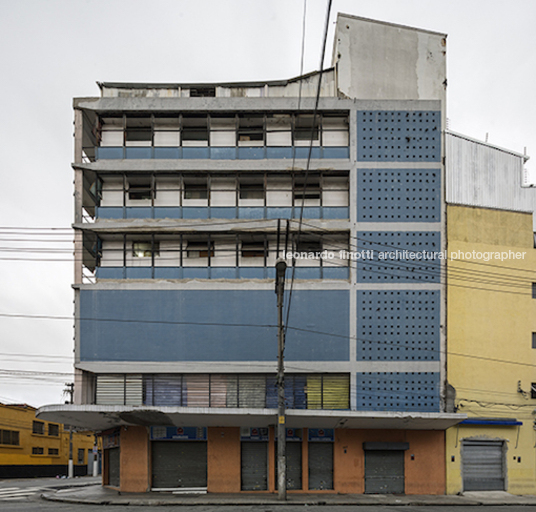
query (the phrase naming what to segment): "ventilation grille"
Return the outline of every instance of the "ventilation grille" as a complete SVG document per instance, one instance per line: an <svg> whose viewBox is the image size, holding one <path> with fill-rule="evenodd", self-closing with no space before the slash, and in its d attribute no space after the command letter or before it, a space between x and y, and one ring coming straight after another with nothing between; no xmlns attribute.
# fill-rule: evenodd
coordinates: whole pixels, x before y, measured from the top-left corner
<svg viewBox="0 0 536 512"><path fill-rule="evenodd" d="M436 291L357 291L358 315L357 346L357 360L392 361L431 361L440 359L439 347L440 329L439 315L440 309L440 292Z"/></svg>
<svg viewBox="0 0 536 512"><path fill-rule="evenodd" d="M357 111L357 134L358 138L357 161L440 161L440 113L429 111Z"/></svg>
<svg viewBox="0 0 536 512"><path fill-rule="evenodd" d="M439 412L440 408L439 389L440 378L439 373L421 372L382 372L376 373L366 372L357 374L357 410Z"/></svg>
<svg viewBox="0 0 536 512"><path fill-rule="evenodd" d="M364 256L356 261L357 282L416 281L432 282L437 283L441 281L441 261L439 255L441 249L439 232L417 231L391 232L377 231L371 232L357 231L357 252L365 251ZM424 255L420 258L436 258L434 259L419 259L418 255Z"/></svg>
<svg viewBox="0 0 536 512"><path fill-rule="evenodd" d="M440 218L440 170L397 170L363 170L358 173L358 187L357 194L358 200L357 215L358 221L381 222L438 222Z"/></svg>

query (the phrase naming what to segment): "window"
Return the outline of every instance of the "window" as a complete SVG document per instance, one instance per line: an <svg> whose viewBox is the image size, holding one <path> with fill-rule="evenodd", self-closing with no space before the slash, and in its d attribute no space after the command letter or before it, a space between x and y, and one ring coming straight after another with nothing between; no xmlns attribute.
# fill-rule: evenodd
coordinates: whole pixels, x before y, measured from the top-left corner
<svg viewBox="0 0 536 512"><path fill-rule="evenodd" d="M190 97L215 97L216 95L216 91L215 87L199 87L197 88L190 88Z"/></svg>
<svg viewBox="0 0 536 512"><path fill-rule="evenodd" d="M19 431L4 430L0 430L0 443L5 445L9 445L18 446L19 444Z"/></svg>
<svg viewBox="0 0 536 512"><path fill-rule="evenodd" d="M208 188L206 182L191 182L185 181L184 186L184 199L207 199L208 195Z"/></svg>
<svg viewBox="0 0 536 512"><path fill-rule="evenodd" d="M319 116L316 117L314 127L313 126L313 115L300 115L296 116L296 120L294 132L294 140L297 141L311 141L309 140L318 141L319 139Z"/></svg>
<svg viewBox="0 0 536 512"><path fill-rule="evenodd" d="M59 455L59 449L57 448L48 448L48 455Z"/></svg>
<svg viewBox="0 0 536 512"><path fill-rule="evenodd" d="M314 253L315 257L319 258L322 251L322 246L321 242L317 241L312 241L300 240L296 246L296 251L300 253Z"/></svg>
<svg viewBox="0 0 536 512"><path fill-rule="evenodd" d="M532 283L532 298L535 299L536 299L536 283Z"/></svg>
<svg viewBox="0 0 536 512"><path fill-rule="evenodd" d="M531 399L536 399L536 383L531 383Z"/></svg>
<svg viewBox="0 0 536 512"><path fill-rule="evenodd" d="M294 187L294 200L296 205L299 206L302 200L314 200L318 205L321 196L319 176L309 175L305 181L305 176L299 176L295 178Z"/></svg>
<svg viewBox="0 0 536 512"><path fill-rule="evenodd" d="M240 183L240 199L264 199L264 187L263 183Z"/></svg>
<svg viewBox="0 0 536 512"><path fill-rule="evenodd" d="M256 241L252 242L242 242L241 252L242 258L263 258L265 254L264 243L263 241Z"/></svg>
<svg viewBox="0 0 536 512"><path fill-rule="evenodd" d="M153 246L154 248L154 255L159 257L159 242L154 242L154 245L150 242L133 242L133 252L132 254L134 258L151 258L152 256Z"/></svg>
<svg viewBox="0 0 536 512"><path fill-rule="evenodd" d="M83 448L79 448L78 451L78 462L76 462L80 465L84 464L85 455L85 451Z"/></svg>
<svg viewBox="0 0 536 512"><path fill-rule="evenodd" d="M150 200L152 196L151 183L147 182L148 183L143 183L129 184L128 191L130 201L131 200Z"/></svg>
<svg viewBox="0 0 536 512"><path fill-rule="evenodd" d="M49 424L48 427L48 435L51 436L59 436L59 425L55 424Z"/></svg>
<svg viewBox="0 0 536 512"><path fill-rule="evenodd" d="M190 145L189 142L194 142L194 145L207 145L209 132L208 129L208 117L204 115L197 115L183 116L182 133L182 137L183 145ZM196 144L200 142L205 144ZM184 144L185 141L188 144Z"/></svg>
<svg viewBox="0 0 536 512"><path fill-rule="evenodd" d="M246 116L240 116L239 121L238 137L239 143L246 143L243 145L250 145L247 143L254 143L254 145L261 145L264 141L264 115L248 115Z"/></svg>
<svg viewBox="0 0 536 512"><path fill-rule="evenodd" d="M209 255L209 245L208 241L203 241L199 242L187 242L187 258L207 258ZM214 257L214 242L210 241L210 257Z"/></svg>
<svg viewBox="0 0 536 512"><path fill-rule="evenodd" d="M32 454L35 455L40 455L44 454L44 448L42 447L32 447Z"/></svg>
<svg viewBox="0 0 536 512"><path fill-rule="evenodd" d="M532 348L535 349L536 349L536 332L533 332L532 335Z"/></svg>
<svg viewBox="0 0 536 512"><path fill-rule="evenodd" d="M126 131L126 138L127 146L129 142L130 143L150 143L152 139L152 131L150 127L129 127Z"/></svg>
<svg viewBox="0 0 536 512"><path fill-rule="evenodd" d="M45 422L33 421L32 429L32 433L35 434L40 434L44 435L45 433Z"/></svg>

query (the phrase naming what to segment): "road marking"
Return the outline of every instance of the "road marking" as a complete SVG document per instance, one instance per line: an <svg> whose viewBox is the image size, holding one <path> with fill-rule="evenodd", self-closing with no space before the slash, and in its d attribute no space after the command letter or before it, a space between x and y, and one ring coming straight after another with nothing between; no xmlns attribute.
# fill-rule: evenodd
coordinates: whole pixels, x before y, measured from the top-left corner
<svg viewBox="0 0 536 512"><path fill-rule="evenodd" d="M12 488L0 488L0 501L23 499L34 495L41 491L46 490L46 488L35 487L25 488L16 487Z"/></svg>

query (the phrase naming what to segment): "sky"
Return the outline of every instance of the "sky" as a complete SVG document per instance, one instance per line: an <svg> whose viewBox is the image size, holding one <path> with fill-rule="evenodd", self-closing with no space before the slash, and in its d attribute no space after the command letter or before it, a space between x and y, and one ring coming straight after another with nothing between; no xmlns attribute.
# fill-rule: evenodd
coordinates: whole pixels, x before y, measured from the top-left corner
<svg viewBox="0 0 536 512"><path fill-rule="evenodd" d="M0 202L0 402L39 405L64 402L64 383L72 381L73 329L73 272L71 235L68 229L73 221L73 126L72 97L99 96L96 81L141 82L219 82L285 79L300 74L301 46L304 0L0 0L0 99L2 107L0 130L0 174L5 193ZM451 130L521 153L534 154L526 166L530 181L536 183L536 125L534 27L536 23L536 3L532 0L332 0L325 68L331 65L334 23L338 12L447 33L448 119ZM306 0L304 72L318 70L327 0Z"/></svg>

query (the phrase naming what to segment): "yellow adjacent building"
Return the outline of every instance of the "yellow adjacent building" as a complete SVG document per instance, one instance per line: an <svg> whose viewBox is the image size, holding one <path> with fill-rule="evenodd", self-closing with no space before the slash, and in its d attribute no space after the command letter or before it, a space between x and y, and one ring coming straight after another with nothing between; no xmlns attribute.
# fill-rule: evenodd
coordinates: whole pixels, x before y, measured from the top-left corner
<svg viewBox="0 0 536 512"><path fill-rule="evenodd" d="M534 427L536 400L536 254L534 247L532 214L488 208L450 205L448 209L448 347L447 372L450 400L456 411L468 415L468 419L447 431L447 494L473 490L504 490L514 494L536 494L536 434Z"/></svg>
<svg viewBox="0 0 536 512"><path fill-rule="evenodd" d="M14 478L56 476L67 475L69 455L69 429L61 424L38 420L35 416L36 409L28 405L10 405L0 404L0 478ZM86 475L88 466L92 466L95 437L92 432L73 432L73 450L74 472L76 476Z"/></svg>

